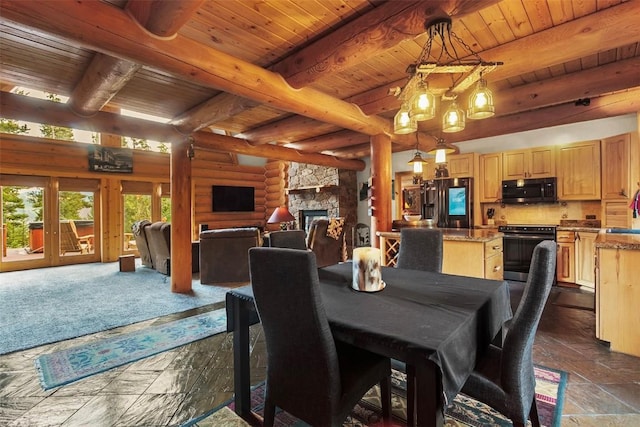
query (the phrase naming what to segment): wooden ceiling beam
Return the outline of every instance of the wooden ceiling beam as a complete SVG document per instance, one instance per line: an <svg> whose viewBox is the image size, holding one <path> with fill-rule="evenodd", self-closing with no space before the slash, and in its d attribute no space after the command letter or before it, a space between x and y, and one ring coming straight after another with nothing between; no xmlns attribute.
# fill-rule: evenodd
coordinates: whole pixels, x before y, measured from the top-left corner
<svg viewBox="0 0 640 427"><path fill-rule="evenodd" d="M189 136L182 134L172 125L100 111L90 118L77 116L66 104L5 92L0 98L0 110L4 118L68 127L95 132L106 133L173 143L185 141ZM287 160L351 170L364 170L365 164L361 160L351 159L341 159L318 153L302 153L290 148L271 145L252 146L244 140L224 135L216 135L209 132L200 131L191 134L196 148L276 159Z"/></svg>
<svg viewBox="0 0 640 427"><path fill-rule="evenodd" d="M540 109L559 104L569 104L583 98L595 98L609 93L622 91L630 87L640 87L640 57L634 57L625 60L525 85L514 88L494 92L494 97L498 102L498 116L485 120L476 121L468 120L464 131L446 136L447 141L455 140L460 141L485 137L476 132L474 137L469 136L469 129L476 127L476 123L487 123L487 127L479 126L477 128L492 130L496 128L501 129L501 125L495 124L497 119L505 116L510 117L519 113L523 115L528 112L535 113ZM356 132L345 130L285 144L285 146L305 151L305 150L333 153L338 149L347 145L352 141L362 140L365 136ZM431 134L439 134L439 123L435 121L428 121L420 125L420 131ZM293 122L287 126L296 126Z"/></svg>
<svg viewBox="0 0 640 427"><path fill-rule="evenodd" d="M450 133L445 136L447 143L455 143L497 136L574 123L600 119L640 112L640 87L615 93L590 98L590 105L586 106L576 105L572 102L493 118L486 120L467 121L467 125L464 131L456 133ZM360 145L343 149L325 150L323 153L344 158L356 158L363 155L363 149ZM433 142L420 135L420 149L426 151L433 146ZM397 152L407 149L397 145Z"/></svg>
<svg viewBox="0 0 640 427"><path fill-rule="evenodd" d="M84 116L91 116L102 109L135 75L142 66L138 63L114 57L100 53L96 53L80 81L74 88L69 101L70 108L77 114ZM165 1L129 0L125 8L141 26L155 35L166 37L173 36L188 20L195 11L200 7L204 0Z"/></svg>
<svg viewBox="0 0 640 427"><path fill-rule="evenodd" d="M309 85L321 77L353 66L394 46L404 40L415 37L425 32L425 20L429 17L444 13L459 16L471 13L497 3L499 0L459 0L413 1L386 2L364 15L346 24L294 54L287 57L268 69L282 75L291 86L298 88ZM170 122L186 133L223 121L245 110L259 105L256 101L242 100L223 92L180 115ZM254 143L268 143L276 139L255 141L249 138Z"/></svg>
<svg viewBox="0 0 640 427"><path fill-rule="evenodd" d="M80 2L69 0L59 0L55 2L2 0L0 6L3 11L2 18L60 36L93 50L167 71L207 86L265 103L281 110L305 116L370 135L384 134L393 135L393 126L391 120L363 114L359 107L311 88L294 89L279 75L216 50L178 34L172 39L158 40L133 24L131 18L121 10L103 2L92 1ZM408 143L409 139L394 135L395 142ZM109 22L109 27L105 29L104 22Z"/></svg>
<svg viewBox="0 0 640 427"><path fill-rule="evenodd" d="M640 28L632 17L640 15L640 2L627 2L537 33L478 53L486 60L499 60L509 64L509 67L500 67L488 75L489 82L518 76L529 71L532 58L539 64L539 68L560 64L572 59L576 59L592 54L600 49L602 40L608 40L612 33L616 34L611 43L613 48L627 44L631 40L640 40ZM404 85L407 79L402 79L346 99L358 105L365 114L375 115L400 108L400 102L398 98L389 94L389 88ZM302 118L294 116L279 121L272 125L266 125L244 132L241 136L257 144L272 141L273 132L270 126L293 129ZM429 80L431 88L446 87L450 80L440 81L447 76L432 75ZM500 99L511 99L495 92L498 108L503 109ZM280 138L288 143L296 142L286 138ZM580 43L576 42L576 37L580 37ZM551 44L554 48L548 49Z"/></svg>

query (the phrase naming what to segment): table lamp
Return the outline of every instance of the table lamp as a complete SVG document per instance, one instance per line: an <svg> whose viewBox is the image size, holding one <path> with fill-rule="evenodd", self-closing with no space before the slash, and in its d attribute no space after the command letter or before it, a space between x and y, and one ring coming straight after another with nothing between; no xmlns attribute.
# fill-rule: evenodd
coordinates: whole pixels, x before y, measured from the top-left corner
<svg viewBox="0 0 640 427"><path fill-rule="evenodd" d="M276 208L272 214L267 222L271 224L272 223L280 223L280 230L288 230L288 223L295 220L295 219L286 206L282 206L277 208Z"/></svg>

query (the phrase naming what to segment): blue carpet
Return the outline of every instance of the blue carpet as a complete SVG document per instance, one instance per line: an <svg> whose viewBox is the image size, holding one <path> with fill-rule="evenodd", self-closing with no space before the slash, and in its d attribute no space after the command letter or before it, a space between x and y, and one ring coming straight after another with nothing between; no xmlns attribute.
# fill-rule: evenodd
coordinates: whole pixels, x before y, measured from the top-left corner
<svg viewBox="0 0 640 427"><path fill-rule="evenodd" d="M170 278L154 270L139 265L140 261L136 260L136 272L120 272L118 263L95 263L65 266L22 271L0 273L0 355L81 336L223 301L228 288L200 284L198 274L194 275L191 294L180 294L171 292Z"/></svg>
<svg viewBox="0 0 640 427"><path fill-rule="evenodd" d="M225 308L201 314L132 332L89 343L52 353L39 356L35 362L42 385L45 390L62 385L147 357L217 334L226 330L226 317Z"/></svg>

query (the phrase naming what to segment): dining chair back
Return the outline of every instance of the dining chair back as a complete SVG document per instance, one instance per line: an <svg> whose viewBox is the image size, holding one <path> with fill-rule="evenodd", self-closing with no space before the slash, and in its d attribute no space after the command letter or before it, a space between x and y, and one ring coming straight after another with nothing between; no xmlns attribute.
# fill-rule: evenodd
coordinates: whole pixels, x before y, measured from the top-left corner
<svg viewBox="0 0 640 427"><path fill-rule="evenodd" d="M400 247L396 267L398 268L437 272L442 272L443 254L443 234L441 230L432 228L402 228L401 232Z"/></svg>
<svg viewBox="0 0 640 427"><path fill-rule="evenodd" d="M383 414L388 419L390 412L390 363L388 358L334 340L322 301L315 256L312 252L283 248L258 247L249 249L250 276L256 306L265 336L267 355L267 374L264 413L264 426L272 426L276 406L313 426L340 426L363 395L376 384L381 382Z"/></svg>
<svg viewBox="0 0 640 427"><path fill-rule="evenodd" d="M270 247L275 247L295 249L306 250L307 248L305 234L305 230L287 230L285 231L274 231L269 233L269 243Z"/></svg>
<svg viewBox="0 0 640 427"><path fill-rule="evenodd" d="M502 328L506 329L502 346L491 345L486 355L481 359L463 387L462 392L490 406L512 420L514 426L524 426L530 418L533 426L540 426L535 397L535 381L532 351L536 331L555 277L556 267L556 242L547 240L538 244L534 249L527 280L521 300L512 319Z"/></svg>

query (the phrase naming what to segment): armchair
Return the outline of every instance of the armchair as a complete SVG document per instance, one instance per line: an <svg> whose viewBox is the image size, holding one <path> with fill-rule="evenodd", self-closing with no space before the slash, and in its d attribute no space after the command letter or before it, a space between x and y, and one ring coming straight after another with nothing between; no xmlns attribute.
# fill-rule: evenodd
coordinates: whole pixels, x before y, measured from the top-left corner
<svg viewBox="0 0 640 427"><path fill-rule="evenodd" d="M346 260L346 245L344 233L344 218L333 218L331 219L317 219L313 220L310 226L308 240L308 248L312 250L316 256L317 264L318 268L339 263Z"/></svg>
<svg viewBox="0 0 640 427"><path fill-rule="evenodd" d="M202 284L249 282L248 250L252 247L260 246L261 238L259 229L255 227L247 228L207 230L200 233L200 280Z"/></svg>
<svg viewBox="0 0 640 427"><path fill-rule="evenodd" d="M153 262L147 236L147 227L152 223L146 219L135 222L132 226L132 231L136 244L136 246L139 252L141 261L144 266L151 268L153 268Z"/></svg>
<svg viewBox="0 0 640 427"><path fill-rule="evenodd" d="M170 223L162 222L155 222L145 228L148 243L152 260L153 268L166 275L170 275L171 243L171 229Z"/></svg>

